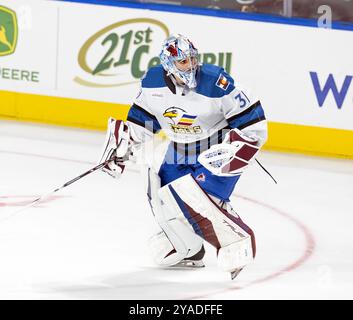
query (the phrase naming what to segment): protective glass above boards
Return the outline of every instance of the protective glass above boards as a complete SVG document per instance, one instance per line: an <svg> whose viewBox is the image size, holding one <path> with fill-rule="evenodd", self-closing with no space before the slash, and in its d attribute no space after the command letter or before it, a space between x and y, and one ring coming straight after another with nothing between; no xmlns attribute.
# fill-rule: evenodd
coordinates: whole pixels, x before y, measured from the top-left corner
<svg viewBox="0 0 353 320"><path fill-rule="evenodd" d="M199 1L191 0L124 0L129 2L162 4L166 4L178 6L185 6L199 8L204 8L218 10L223 10L256 14L268 14L291 18L300 18L319 19L323 17L335 21L347 22L353 23L353 0L197 0Z"/></svg>

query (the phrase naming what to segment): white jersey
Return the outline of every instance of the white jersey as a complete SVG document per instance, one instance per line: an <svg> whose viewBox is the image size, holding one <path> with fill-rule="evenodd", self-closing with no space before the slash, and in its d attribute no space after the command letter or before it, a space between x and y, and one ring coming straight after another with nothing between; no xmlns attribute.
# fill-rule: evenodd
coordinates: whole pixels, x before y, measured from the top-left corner
<svg viewBox="0 0 353 320"><path fill-rule="evenodd" d="M261 146L267 139L267 125L264 113L260 101L251 97L237 86L231 76L226 73L223 68L207 64L202 64L197 74L197 86L194 90L178 86L173 79L167 76L165 71L161 65L151 68L141 82L141 89L129 111L127 120L132 130L134 138L138 142L146 141L146 137L151 137L151 133L156 133L163 130L170 140L179 144L192 144L216 136L216 138L212 144L221 142L225 134L218 134L225 129L237 128L249 135L258 138Z"/></svg>

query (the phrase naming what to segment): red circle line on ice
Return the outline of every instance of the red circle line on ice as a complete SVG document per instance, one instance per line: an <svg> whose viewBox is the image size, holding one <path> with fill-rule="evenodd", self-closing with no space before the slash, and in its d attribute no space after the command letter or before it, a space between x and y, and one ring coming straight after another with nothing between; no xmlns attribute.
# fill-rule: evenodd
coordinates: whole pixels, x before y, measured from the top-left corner
<svg viewBox="0 0 353 320"><path fill-rule="evenodd" d="M8 195L4 196L0 196L0 207L18 207L25 206L32 202L32 200L37 198L39 196L37 195ZM51 202L57 199L65 198L68 196L62 196L58 195L60 196L51 196L45 199L35 206L36 207L42 207L47 203Z"/></svg>
<svg viewBox="0 0 353 320"><path fill-rule="evenodd" d="M225 293L231 291L242 289L271 280L294 270L304 264L314 252L316 246L314 237L309 229L300 221L284 211L280 209L261 201L237 194L237 198L243 199L244 201L248 201L256 205L264 207L276 213L296 225L303 234L305 238L305 247L299 258L298 258L291 263L277 271L254 280L242 285L233 285L224 289L216 290L212 292L208 292L190 297L185 297L185 299L202 299L207 298L213 295ZM26 156L38 157L56 160L93 164L93 162L85 161L80 161L64 158L59 158L52 156L48 156L37 154L0 150L0 153L9 153Z"/></svg>
<svg viewBox="0 0 353 320"><path fill-rule="evenodd" d="M224 289L216 290L212 292L208 292L190 297L186 297L185 299L204 299L214 295L228 293L231 291L243 289L258 284L269 281L282 275L283 274L290 272L299 267L306 262L313 253L316 245L314 237L309 229L299 220L294 218L289 214L280 209L273 206L265 203L261 201L237 194L236 197L243 200L248 201L256 205L264 207L276 213L285 218L298 227L303 234L305 238L305 246L299 258L298 258L291 263L277 271L254 280L247 283L243 285L233 285Z"/></svg>

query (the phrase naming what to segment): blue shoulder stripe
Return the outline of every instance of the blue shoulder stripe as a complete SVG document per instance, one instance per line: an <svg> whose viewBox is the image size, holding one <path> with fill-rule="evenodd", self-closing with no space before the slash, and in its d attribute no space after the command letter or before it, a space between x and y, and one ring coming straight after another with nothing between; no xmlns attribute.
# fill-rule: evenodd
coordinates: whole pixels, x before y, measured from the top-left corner
<svg viewBox="0 0 353 320"><path fill-rule="evenodd" d="M219 98L230 93L234 88L234 81L232 77L222 68L218 66L207 64L203 64L200 69L200 74L198 77L198 84L196 92L202 95L212 98ZM226 80L222 83L223 79Z"/></svg>
<svg viewBox="0 0 353 320"><path fill-rule="evenodd" d="M165 87L166 85L164 78L164 69L162 65L157 65L157 66L150 68L142 79L142 87L145 88L156 88Z"/></svg>
<svg viewBox="0 0 353 320"><path fill-rule="evenodd" d="M156 133L161 130L161 127L156 117L151 114L142 108L135 104L133 104L129 111L127 118L127 121L129 121L138 125L154 133Z"/></svg>
<svg viewBox="0 0 353 320"><path fill-rule="evenodd" d="M233 128L243 129L253 124L261 121L266 119L265 116L264 111L261 105L260 101L258 101L250 107L242 112L227 119L229 125Z"/></svg>

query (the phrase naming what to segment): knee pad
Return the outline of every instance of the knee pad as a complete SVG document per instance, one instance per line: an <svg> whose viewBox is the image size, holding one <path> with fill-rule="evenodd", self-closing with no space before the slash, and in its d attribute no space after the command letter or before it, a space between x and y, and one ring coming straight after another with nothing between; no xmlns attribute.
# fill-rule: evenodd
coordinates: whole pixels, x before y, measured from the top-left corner
<svg viewBox="0 0 353 320"><path fill-rule="evenodd" d="M252 231L240 218L235 212L230 212L218 206L211 198L198 184L190 174L174 181L160 189L158 193L163 202L168 207L184 217L192 227L197 234L216 248L218 252L218 262L220 267L226 271L230 271L236 268L243 266L251 261L255 255L255 239Z"/></svg>

